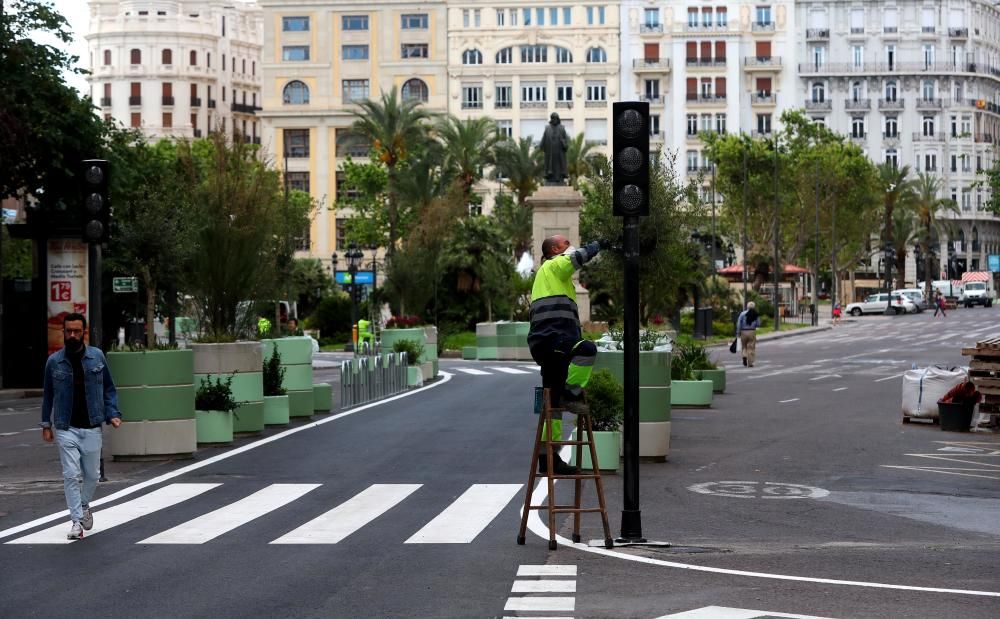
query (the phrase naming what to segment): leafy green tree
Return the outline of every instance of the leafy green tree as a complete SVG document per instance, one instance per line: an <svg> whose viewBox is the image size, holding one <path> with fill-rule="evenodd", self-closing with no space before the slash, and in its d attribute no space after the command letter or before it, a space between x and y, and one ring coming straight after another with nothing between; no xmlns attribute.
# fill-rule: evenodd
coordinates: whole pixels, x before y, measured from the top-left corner
<svg viewBox="0 0 1000 619"><path fill-rule="evenodd" d="M524 253L531 250L532 236L532 210L529 206L516 203L510 193L497 195L491 216L499 227L503 234L503 238L507 240L504 245L510 250L516 260Z"/></svg>
<svg viewBox="0 0 1000 619"><path fill-rule="evenodd" d="M467 203L472 201L474 184L483 178L483 169L494 163L494 147L500 138L495 124L491 119L482 117L463 120L449 114L437 123L436 132L444 147L444 166L461 186Z"/></svg>
<svg viewBox="0 0 1000 619"><path fill-rule="evenodd" d="M0 7L0 75L4 78L0 91L0 198L30 194L45 208L75 204L80 160L104 155L103 141L106 125L95 114L90 98L81 98L74 89L64 84L62 71L80 72L72 67L76 59L52 46L37 42L38 33L47 33L64 43L71 41L69 24L53 7L51 2L37 0L14 0Z"/></svg>
<svg viewBox="0 0 1000 619"><path fill-rule="evenodd" d="M898 219L893 214L897 208L906 208L914 199L914 186L910 174L910 167L906 165L899 167L887 162L877 165L879 175L878 179L883 198L883 213L885 225L882 236L883 248L895 248L895 242L894 225ZM898 282L902 282L901 276Z"/></svg>
<svg viewBox="0 0 1000 619"><path fill-rule="evenodd" d="M925 284L924 289L925 297L930 300L931 284L933 280L932 259L932 239L939 237L947 230L947 222L938 217L940 213L949 212L956 214L960 212L957 204L952 199L938 197L942 190L942 181L937 177L924 172L918 174L914 184L913 208L919 224L918 237L924 262Z"/></svg>
<svg viewBox="0 0 1000 619"><path fill-rule="evenodd" d="M571 139L567 152L567 174L571 185L575 188L579 189L581 179L592 176L600 168L599 161L603 156L593 151L593 144L586 141L583 133L579 133Z"/></svg>
<svg viewBox="0 0 1000 619"><path fill-rule="evenodd" d="M494 170L494 178L502 179L501 182L512 191L515 196L517 205L525 205L527 198L535 192L538 188L544 173L544 153L539 149L534 147L531 138L521 138L517 141L506 140L497 144L495 150L496 164Z"/></svg>
<svg viewBox="0 0 1000 619"><path fill-rule="evenodd" d="M319 260L314 258L302 258L293 260L291 271L291 289L290 300L297 300L299 316L309 316L322 299L329 295L332 291L332 276Z"/></svg>
<svg viewBox="0 0 1000 619"><path fill-rule="evenodd" d="M395 86L389 93L383 92L378 102L368 99L361 102L354 114L356 118L353 125L354 132L367 140L372 145L373 159L383 164L386 170L386 181L385 214L388 232L386 249L389 256L395 253L400 237L400 214L399 175L401 167L416 147L427 139L426 121L429 115L420 108L420 102L415 99L401 99Z"/></svg>
<svg viewBox="0 0 1000 619"><path fill-rule="evenodd" d="M30 278L32 273L32 246L32 241L28 239L15 239L10 236L6 224L2 226L2 268L2 279L15 278Z"/></svg>
<svg viewBox="0 0 1000 619"><path fill-rule="evenodd" d="M920 236L919 221L911 204L908 204L904 207L897 207L893 213L893 237L891 245L893 259L896 266L896 280L895 289L905 288L905 262L911 243Z"/></svg>
<svg viewBox="0 0 1000 619"><path fill-rule="evenodd" d="M494 321L494 303L501 299L509 308L512 295L511 275L514 271L513 259L509 253L500 251L505 242L502 231L492 218L481 216L461 218L457 223L443 249L440 262L441 268L450 275L454 282L454 292L472 297L485 305L485 316L487 321Z"/></svg>

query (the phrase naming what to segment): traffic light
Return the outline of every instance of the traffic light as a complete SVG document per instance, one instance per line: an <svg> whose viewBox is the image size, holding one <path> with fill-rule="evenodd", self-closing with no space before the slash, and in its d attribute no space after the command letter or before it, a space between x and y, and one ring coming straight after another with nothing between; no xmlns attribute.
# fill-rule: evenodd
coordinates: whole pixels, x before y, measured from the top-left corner
<svg viewBox="0 0 1000 619"><path fill-rule="evenodd" d="M107 242L110 223L110 202L108 193L109 165L106 160L92 159L83 161L83 201L82 238L85 242L94 243Z"/></svg>
<svg viewBox="0 0 1000 619"><path fill-rule="evenodd" d="M615 102L613 106L613 215L618 216L649 216L649 107L648 102Z"/></svg>

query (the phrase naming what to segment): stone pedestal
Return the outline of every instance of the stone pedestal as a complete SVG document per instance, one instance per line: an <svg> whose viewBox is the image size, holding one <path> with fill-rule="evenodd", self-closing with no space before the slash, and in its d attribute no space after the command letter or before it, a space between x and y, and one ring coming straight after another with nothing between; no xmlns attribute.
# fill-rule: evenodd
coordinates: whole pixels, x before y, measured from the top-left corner
<svg viewBox="0 0 1000 619"><path fill-rule="evenodd" d="M543 185L526 200L533 210L532 225L532 251L536 268L541 264L541 244L544 239L555 234L560 234L568 238L574 246L580 246L579 217L580 209L584 199L581 193L567 185ZM590 322L590 313L589 292L580 285L578 276L574 276L576 287L576 299L581 323Z"/></svg>

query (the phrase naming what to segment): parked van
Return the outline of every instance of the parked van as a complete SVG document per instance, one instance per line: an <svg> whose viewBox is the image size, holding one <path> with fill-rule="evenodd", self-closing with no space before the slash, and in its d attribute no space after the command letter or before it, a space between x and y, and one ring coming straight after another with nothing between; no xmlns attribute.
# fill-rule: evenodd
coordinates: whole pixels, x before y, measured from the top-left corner
<svg viewBox="0 0 1000 619"><path fill-rule="evenodd" d="M932 282L932 290L937 292L945 297L957 300L961 296L964 289L963 282L956 280L936 280Z"/></svg>
<svg viewBox="0 0 1000 619"><path fill-rule="evenodd" d="M962 276L964 287L963 292L959 299L959 303L963 304L967 307L971 307L974 305L982 305L985 307L992 307L993 303L996 298L996 293L992 273L983 271L977 272L967 272Z"/></svg>
<svg viewBox="0 0 1000 619"><path fill-rule="evenodd" d="M893 295L900 294L910 299L917 308L918 313L928 308L928 301L924 296L923 290L919 288L908 288L891 291Z"/></svg>

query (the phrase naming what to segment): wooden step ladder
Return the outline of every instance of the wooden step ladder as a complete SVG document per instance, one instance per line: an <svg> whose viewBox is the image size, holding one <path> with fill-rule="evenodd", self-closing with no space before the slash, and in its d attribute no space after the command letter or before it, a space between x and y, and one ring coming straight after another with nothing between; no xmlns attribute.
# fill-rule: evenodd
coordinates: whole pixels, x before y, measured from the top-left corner
<svg viewBox="0 0 1000 619"><path fill-rule="evenodd" d="M547 387L543 392L523 511L517 542L520 546L525 544L528 518L531 510L548 510L549 549L554 551L557 547L555 536L557 513L574 513L574 523L572 539L574 543L580 543L580 514L600 512L605 538L605 548L613 548L613 541L611 537L601 476L599 470L590 414L577 414L576 440L543 440L543 434L551 427L552 413L566 412L559 408L553 409L550 404L550 391ZM558 475L554 473L554 454L557 446L575 445L575 461L578 466L582 464L583 446L589 447L593 470L591 474ZM573 505L557 505L555 498L555 482L559 479L573 479L575 488ZM581 493L584 480L594 480L599 507L581 507ZM532 505L531 500L538 476L548 477L548 497L546 504ZM538 458L543 448L547 462L546 473L537 473ZM584 432L587 440L579 440Z"/></svg>

